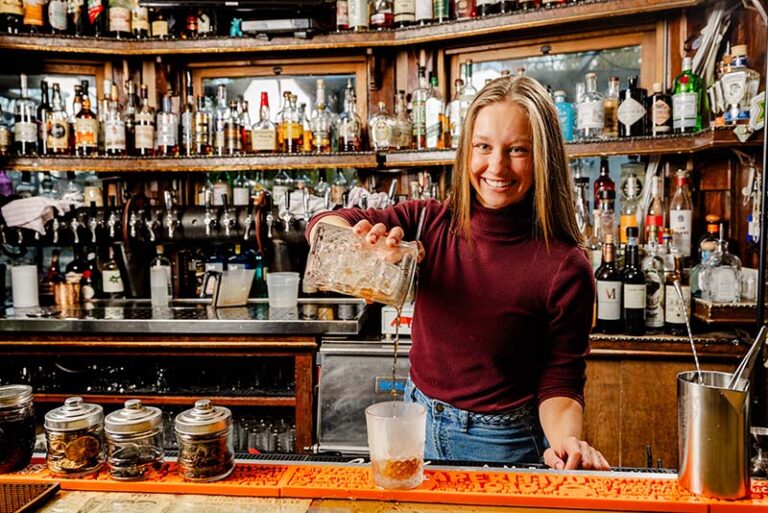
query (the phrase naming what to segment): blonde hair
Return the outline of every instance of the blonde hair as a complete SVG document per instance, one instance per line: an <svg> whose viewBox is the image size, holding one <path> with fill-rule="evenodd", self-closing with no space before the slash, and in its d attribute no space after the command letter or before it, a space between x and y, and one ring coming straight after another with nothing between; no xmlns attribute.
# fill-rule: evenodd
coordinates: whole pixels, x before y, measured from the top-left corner
<svg viewBox="0 0 768 513"><path fill-rule="evenodd" d="M556 240L577 245L582 244L582 236L577 226L572 182L568 168L563 138L556 109L546 89L537 80L525 77L501 77L490 82L480 91L469 107L464 121L455 160L449 204L452 214L452 229L470 241L470 215L472 198L475 193L469 180L473 132L479 111L485 107L499 102L512 101L524 109L531 127L534 200L534 236L543 238L548 249L550 240Z"/></svg>

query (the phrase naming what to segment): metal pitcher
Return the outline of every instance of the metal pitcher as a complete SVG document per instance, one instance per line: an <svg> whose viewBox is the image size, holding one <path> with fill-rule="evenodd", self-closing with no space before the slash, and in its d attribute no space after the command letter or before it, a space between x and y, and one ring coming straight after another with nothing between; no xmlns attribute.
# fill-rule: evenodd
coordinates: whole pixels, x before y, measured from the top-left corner
<svg viewBox="0 0 768 513"><path fill-rule="evenodd" d="M701 383L697 383L697 373L692 371L677 374L679 469L678 480L681 486L696 494L721 499L740 499L748 496L750 492L749 461L748 443L750 418L749 403L749 385L744 391L728 389L727 385L732 374L709 371L701 371Z"/></svg>

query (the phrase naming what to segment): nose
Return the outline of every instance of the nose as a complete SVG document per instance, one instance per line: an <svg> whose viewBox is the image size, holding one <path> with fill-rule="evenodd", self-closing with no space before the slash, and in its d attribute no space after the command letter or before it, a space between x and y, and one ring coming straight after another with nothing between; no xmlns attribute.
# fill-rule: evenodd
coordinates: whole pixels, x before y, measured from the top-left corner
<svg viewBox="0 0 768 513"><path fill-rule="evenodd" d="M508 156L506 152L498 149L494 149L488 158L487 163L487 169L493 176L504 176L509 166Z"/></svg>

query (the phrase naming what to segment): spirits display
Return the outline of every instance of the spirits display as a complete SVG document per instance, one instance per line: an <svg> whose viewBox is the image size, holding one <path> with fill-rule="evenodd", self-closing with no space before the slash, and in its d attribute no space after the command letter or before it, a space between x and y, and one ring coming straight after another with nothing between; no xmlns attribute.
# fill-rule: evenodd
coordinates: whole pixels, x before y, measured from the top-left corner
<svg viewBox="0 0 768 513"><path fill-rule="evenodd" d="M686 258L691 255L692 222L693 214L693 205L688 185L688 172L682 169L677 171L676 178L677 189L670 203L669 218L669 226L673 234L673 241L678 253L681 257Z"/></svg>
<svg viewBox="0 0 768 513"><path fill-rule="evenodd" d="M735 303L741 301L741 262L739 258L728 251L728 242L725 237L725 226L721 224L719 230L719 238L715 249L701 270L699 279L703 298L710 301L721 303Z"/></svg>
<svg viewBox="0 0 768 513"><path fill-rule="evenodd" d="M661 83L653 83L653 94L649 99L649 112L650 118L648 124L650 128L650 134L654 136L670 134L673 130L672 123L672 112L673 106L671 96L663 92L663 88Z"/></svg>
<svg viewBox="0 0 768 513"><path fill-rule="evenodd" d="M751 100L757 95L760 85L760 74L747 66L747 45L737 45L731 48L732 62L730 67L719 80L724 102L724 122L728 125L749 123Z"/></svg>
<svg viewBox="0 0 768 513"><path fill-rule="evenodd" d="M586 86L584 95L577 105L576 109L577 113L577 133L580 138L587 139L597 138L603 135L605 119L604 117L605 113L603 97L597 90L597 79L595 73L587 73L585 76L585 82Z"/></svg>
<svg viewBox="0 0 768 513"><path fill-rule="evenodd" d="M628 87L620 92L619 97L619 103L617 114L620 137L645 136L647 115L646 107L647 99L647 92L645 89L638 87L638 76L631 76L628 80Z"/></svg>
<svg viewBox="0 0 768 513"><path fill-rule="evenodd" d="M270 119L270 114L268 94L262 91L260 101L259 120L253 126L251 131L252 143L252 151L256 153L274 153L277 149L277 131L275 125Z"/></svg>
<svg viewBox="0 0 768 513"><path fill-rule="evenodd" d="M614 76L609 78L608 88L606 91L603 104L604 106L604 121L603 136L607 138L619 137L619 124L618 113L620 86L620 78Z"/></svg>
<svg viewBox="0 0 768 513"><path fill-rule="evenodd" d="M88 82L83 80L82 87L83 92L82 103L82 107L76 116L75 123L75 153L80 156L86 156L95 154L98 150L99 122L96 115L91 109L91 104L88 92Z"/></svg>
<svg viewBox="0 0 768 513"><path fill-rule="evenodd" d="M673 128L676 133L687 133L702 130L702 96L703 90L701 78L692 72L692 61L691 57L684 57L681 74L676 77L672 94L673 110Z"/></svg>

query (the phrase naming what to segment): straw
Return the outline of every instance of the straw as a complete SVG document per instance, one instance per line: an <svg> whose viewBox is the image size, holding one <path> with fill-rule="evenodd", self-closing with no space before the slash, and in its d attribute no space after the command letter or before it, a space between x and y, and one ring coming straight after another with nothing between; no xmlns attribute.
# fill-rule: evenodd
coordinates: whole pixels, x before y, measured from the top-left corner
<svg viewBox="0 0 768 513"><path fill-rule="evenodd" d="M764 324L760 330L751 347L732 375L727 385L727 389L744 391L747 386L739 386L742 380L746 381L751 374L752 370L760 352L760 349L768 336L768 332Z"/></svg>

